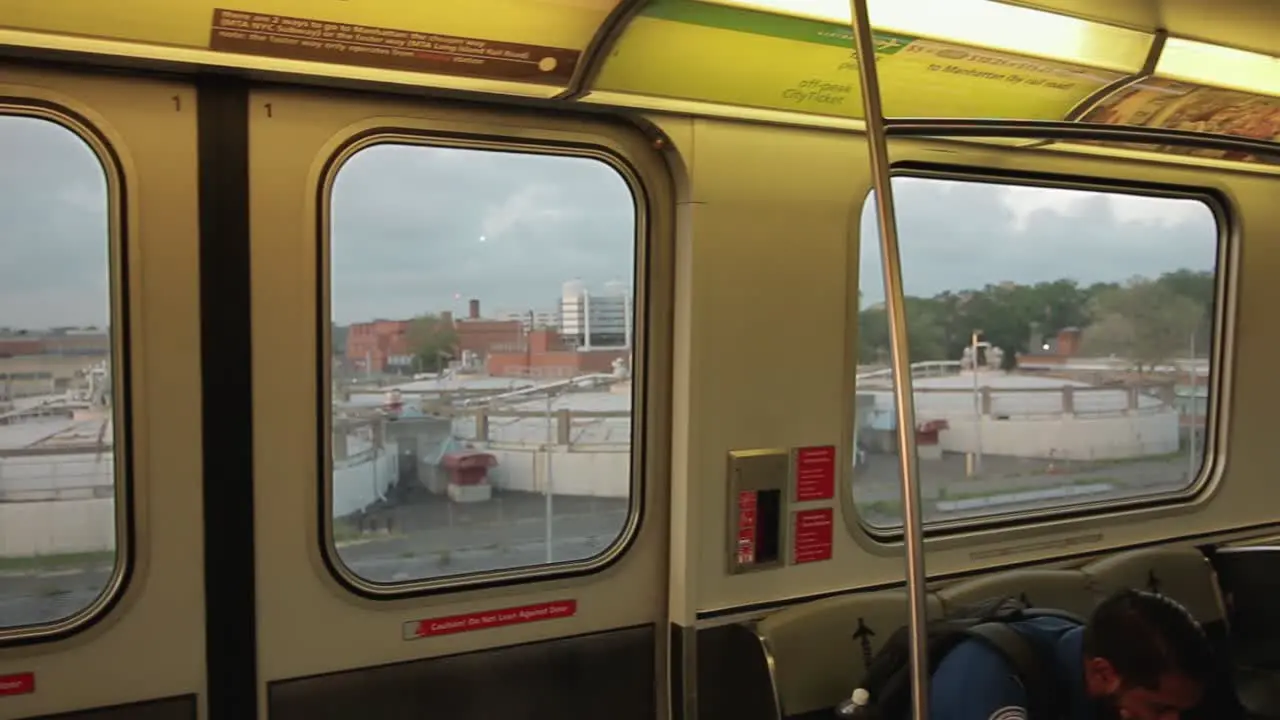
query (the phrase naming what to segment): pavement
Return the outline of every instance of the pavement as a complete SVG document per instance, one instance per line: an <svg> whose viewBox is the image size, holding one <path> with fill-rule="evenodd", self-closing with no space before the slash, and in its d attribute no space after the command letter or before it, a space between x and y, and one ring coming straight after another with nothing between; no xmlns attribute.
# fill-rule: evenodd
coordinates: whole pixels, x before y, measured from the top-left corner
<svg viewBox="0 0 1280 720"><path fill-rule="evenodd" d="M585 559L604 551L620 533L629 511L626 499L553 497L550 551L547 540L547 502L542 495L498 492L490 502L462 506L419 492L395 505L377 509L335 525L339 558L357 574L372 582L385 583ZM1186 456L1127 462L1059 463L994 456L984 458L982 477L966 478L963 456L951 456L919 462L925 520L932 521L1019 510L1066 501L1045 494L1073 493L1080 499L1106 499L1171 490L1185 485L1188 465ZM111 565L99 559L77 566L43 567L31 564L6 569L0 560L0 628L47 622L65 618L94 601L109 580ZM873 454L855 473L853 494L869 525L890 528L902 522L897 457Z"/></svg>

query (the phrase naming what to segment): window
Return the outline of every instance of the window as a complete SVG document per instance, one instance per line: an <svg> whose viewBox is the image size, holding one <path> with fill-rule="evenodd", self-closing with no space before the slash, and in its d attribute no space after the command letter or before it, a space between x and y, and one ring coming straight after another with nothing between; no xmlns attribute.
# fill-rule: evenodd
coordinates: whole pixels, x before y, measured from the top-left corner
<svg viewBox="0 0 1280 720"><path fill-rule="evenodd" d="M330 456L328 504L336 562L357 582L378 585L427 582L598 561L619 546L638 503L632 478L633 370L637 205L629 184L614 166L594 156L546 154L385 142L355 150L336 172L331 187L329 255L331 416L326 433Z"/></svg>
<svg viewBox="0 0 1280 720"><path fill-rule="evenodd" d="M102 604L120 576L120 510L116 414L112 360L113 338L111 197L107 174L99 155L75 132L56 121L10 108L0 110L0 270L0 632L66 623Z"/></svg>
<svg viewBox="0 0 1280 720"><path fill-rule="evenodd" d="M1220 235L1214 211L1204 199L897 176L892 180L898 218L924 519L934 523L1182 492L1198 480L1205 453ZM875 210L869 197L862 218L853 496L865 523L880 529L902 525L889 336Z"/></svg>

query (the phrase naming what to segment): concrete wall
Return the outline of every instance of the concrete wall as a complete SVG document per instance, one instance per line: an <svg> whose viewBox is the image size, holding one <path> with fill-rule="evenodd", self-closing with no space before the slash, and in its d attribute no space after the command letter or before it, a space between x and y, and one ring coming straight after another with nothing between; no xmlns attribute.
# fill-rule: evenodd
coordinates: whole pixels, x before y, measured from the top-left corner
<svg viewBox="0 0 1280 720"><path fill-rule="evenodd" d="M397 454L394 445L390 445L379 453L375 463L371 455L364 455L345 463L335 464L333 482L333 517L341 517L362 509L382 497L395 482L397 477Z"/></svg>
<svg viewBox="0 0 1280 720"><path fill-rule="evenodd" d="M1157 412L1089 418L1064 416L999 420L984 416L981 427L981 448L986 454L1036 458L1056 458L1082 460L1124 459L1167 454L1179 450L1179 418L1176 410L1169 409ZM969 452L977 448L976 421L972 418L950 418L949 429L940 433L939 442L945 452Z"/></svg>
<svg viewBox="0 0 1280 720"><path fill-rule="evenodd" d="M86 500L56 500L29 502L0 503L0 557L6 558L110 551L115 549L115 502L113 498Z"/></svg>
<svg viewBox="0 0 1280 720"><path fill-rule="evenodd" d="M981 415L981 450L986 454L1031 458L1055 458L1085 460L1127 459L1163 455L1179 450L1179 411L1174 405L1132 388L1072 388L1068 393L1057 387L1040 390L1029 387L993 389L985 401L979 400ZM979 443L972 391L931 389L915 393L916 423L945 419L950 427L939 435L939 444L944 452L973 452ZM883 431L895 427L892 393L882 389L861 391L858 395L874 397L874 411L867 425Z"/></svg>
<svg viewBox="0 0 1280 720"><path fill-rule="evenodd" d="M115 526L114 499L111 495L111 459L109 455L95 461L91 455L81 455L70 461L64 458L55 463L17 462L9 461L3 466L5 482L0 486L7 501L0 503L0 557L7 558L109 551L115 549ZM396 477L396 456L394 451L380 453L376 463L367 456L363 461L334 469L334 516L342 516L363 508L384 494Z"/></svg>
<svg viewBox="0 0 1280 720"><path fill-rule="evenodd" d="M35 458L8 461L0 467L4 480L0 488L9 502L0 502L0 558L104 551L115 548L113 499L101 496L111 492L111 456L82 455L60 458L57 463L37 462ZM1178 450L1178 412L1168 409L1099 417L1054 416L1000 420L984 417L981 440L983 453L1028 457L1053 457L1067 459L1114 459L1158 455ZM630 493L631 453L624 448L603 449L598 446L590 449L553 448L550 453L551 486L555 494L607 498L627 498ZM373 460L365 445L353 449L366 452L334 467L333 508L335 517L348 516L382 497L396 481L398 456L392 444ZM547 486L546 453L540 449L486 447L499 461L490 479L498 489L542 493ZM949 429L941 434L940 443L946 452L968 452L976 447L974 419L952 416Z"/></svg>
<svg viewBox="0 0 1280 720"><path fill-rule="evenodd" d="M21 464L21 477L16 477L17 466L10 462L4 489L10 502L0 502L0 557L23 557L107 551L115 548L114 499L108 496L111 490L111 459L108 455L98 461L87 455L75 457L75 462ZM552 488L555 494L617 498L627 498L630 493L630 452L577 452L561 448L551 451ZM333 513L337 518L358 511L383 496L396 480L398 468L395 447L391 446L373 461L369 455L334 468ZM496 488L541 493L546 486L545 453L535 450L490 450L500 462L490 476Z"/></svg>
<svg viewBox="0 0 1280 720"><path fill-rule="evenodd" d="M551 486L555 495L570 495L590 497L625 498L630 496L631 453L627 452L576 452L557 447L550 452ZM490 471L491 482L499 489L542 493L546 487L546 454L540 450L508 450L486 449L498 458L498 466Z"/></svg>
<svg viewBox="0 0 1280 720"><path fill-rule="evenodd" d="M0 458L0 502L20 502L101 498L111 498L114 493L114 459L111 453L96 455L84 453L72 455Z"/></svg>

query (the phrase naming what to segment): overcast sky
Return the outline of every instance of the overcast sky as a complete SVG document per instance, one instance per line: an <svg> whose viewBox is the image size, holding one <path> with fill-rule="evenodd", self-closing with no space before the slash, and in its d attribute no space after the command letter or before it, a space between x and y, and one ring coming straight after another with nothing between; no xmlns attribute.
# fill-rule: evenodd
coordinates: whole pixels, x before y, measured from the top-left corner
<svg viewBox="0 0 1280 720"><path fill-rule="evenodd" d="M1125 280L1135 275L1154 276L1177 269L1212 270L1216 264L1217 228L1211 209L1199 200L1141 197L1058 189L1015 187L914 178L898 178L893 181L904 290L909 295L931 296L945 290L977 289L986 285L1010 281L1025 284L1069 278L1084 284ZM874 204L868 201L863 212L859 274L863 306L883 301L883 272Z"/></svg>
<svg viewBox="0 0 1280 720"><path fill-rule="evenodd" d="M578 277L595 289L610 281L633 282L634 201L624 180L597 160L457 150L378 146L356 154L338 174L333 199L333 317L339 323L446 310L464 314L468 298L479 298L487 312L555 309L562 283ZM1009 280L1023 283L1069 277L1084 283L1117 280L1182 268L1211 269L1215 261L1214 226L1208 208L1194 201L1110 197L1091 193L899 179L896 193L907 292L926 295ZM104 325L107 318L107 219L105 178L92 151L68 131L40 119L0 118L0 326ZM864 304L882 300L881 271L871 204L863 216L862 285Z"/></svg>
<svg viewBox="0 0 1280 720"><path fill-rule="evenodd" d="M0 326L38 328L53 325L106 325L108 317L108 221L106 177L93 151L72 132L50 122L36 119L0 116Z"/></svg>
<svg viewBox="0 0 1280 720"><path fill-rule="evenodd" d="M338 172L333 193L332 291L333 319L340 323L380 317L398 318L447 309L463 313L470 298L480 299L485 312L557 309L563 283L580 278L590 291L614 280L633 286L636 221L635 201L627 184L613 168L598 160L486 151L381 145L359 152Z"/></svg>

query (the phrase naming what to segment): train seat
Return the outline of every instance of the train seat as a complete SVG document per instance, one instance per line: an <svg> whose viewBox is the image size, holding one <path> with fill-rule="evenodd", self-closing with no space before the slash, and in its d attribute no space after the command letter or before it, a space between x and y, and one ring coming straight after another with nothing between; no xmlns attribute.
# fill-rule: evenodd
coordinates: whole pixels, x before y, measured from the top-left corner
<svg viewBox="0 0 1280 720"><path fill-rule="evenodd" d="M890 634L905 623L907 615L907 596L904 590L892 590L832 597L803 604L773 614L757 623L756 631L772 661L768 663L776 693L775 704L784 718L794 718L808 713L828 710L850 694L854 684L865 672L867 655L877 651ZM943 609L936 595L930 594L927 599L929 616L937 616Z"/></svg>
<svg viewBox="0 0 1280 720"><path fill-rule="evenodd" d="M1149 590L1162 593L1177 600L1187 608L1216 640L1225 639L1227 617L1216 574L1212 565L1201 551L1191 546L1169 546L1140 549L1098 559L1080 568L1096 586L1101 598L1118 589L1126 587Z"/></svg>
<svg viewBox="0 0 1280 720"><path fill-rule="evenodd" d="M1017 597L1033 607L1050 607L1086 616L1099 599L1090 578L1079 570L1069 569L1057 570L1029 569L1002 572L962 581L942 588L938 594L945 611L951 612L960 607L995 597L1008 596Z"/></svg>
<svg viewBox="0 0 1280 720"><path fill-rule="evenodd" d="M1235 668L1235 684L1240 700L1254 716L1280 717L1280 604L1275 600L1280 593L1280 549L1272 545L1220 548L1213 554L1213 563L1218 576L1230 625L1229 646Z"/></svg>
<svg viewBox="0 0 1280 720"><path fill-rule="evenodd" d="M771 677L776 718L826 717L831 708L843 700L866 670L866 656L876 651L892 632L907 622L906 592L901 589L828 598L784 609L761 620L755 626ZM1108 594L1121 586L1155 590L1181 601L1206 627L1207 632L1218 641L1226 640L1226 615L1214 570L1206 557L1194 547L1163 547L1130 551L1103 558L1074 569L1031 569L1007 571L956 582L928 594L929 615L937 618L943 611L997 596L1019 596L1033 605L1061 609L1085 616Z"/></svg>
<svg viewBox="0 0 1280 720"><path fill-rule="evenodd" d="M1251 667L1280 669L1280 601L1280 546L1257 546L1221 548L1214 554L1214 563L1228 608L1232 629L1232 651L1237 663Z"/></svg>

